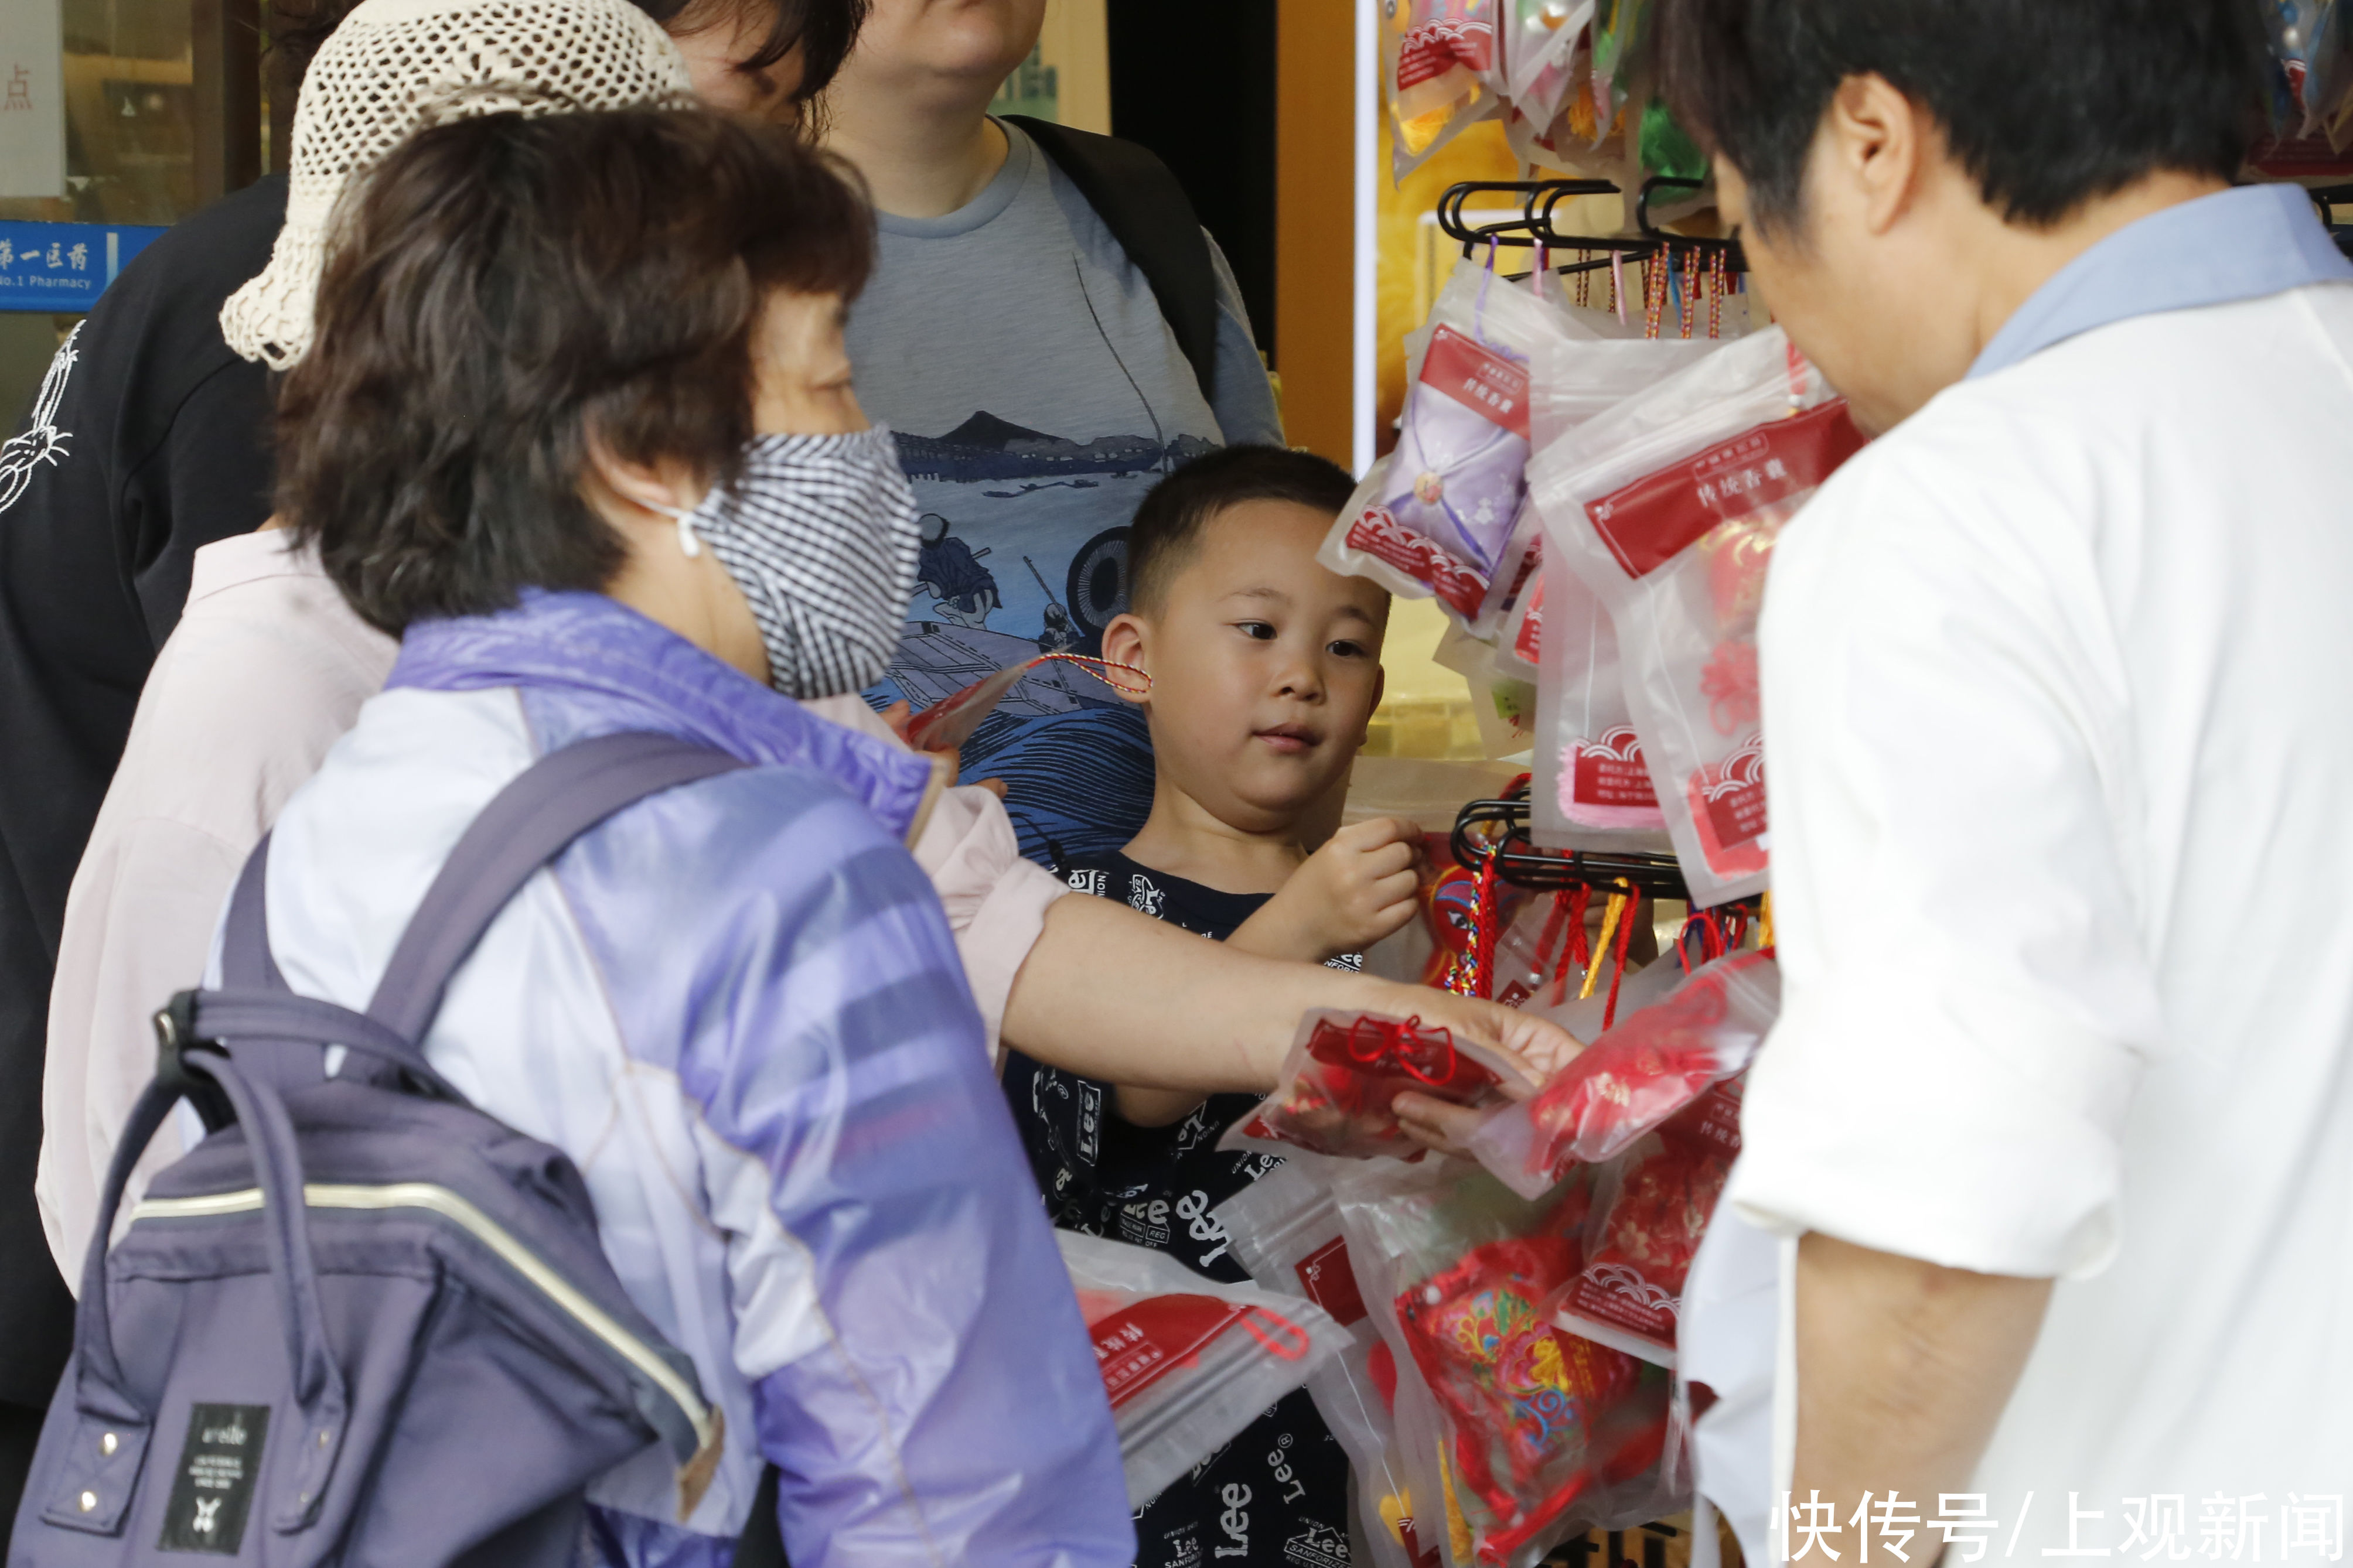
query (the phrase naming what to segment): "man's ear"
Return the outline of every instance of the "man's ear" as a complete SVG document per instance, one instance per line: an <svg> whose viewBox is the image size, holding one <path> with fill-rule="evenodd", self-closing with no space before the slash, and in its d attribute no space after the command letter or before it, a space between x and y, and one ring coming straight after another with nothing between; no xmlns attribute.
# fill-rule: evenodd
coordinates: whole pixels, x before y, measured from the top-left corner
<svg viewBox="0 0 2353 1568"><path fill-rule="evenodd" d="M1359 749L1369 743L1369 724L1373 712L1377 711L1385 695L1386 682L1386 665L1377 664L1371 705L1367 711L1365 730L1359 740Z"/></svg>
<svg viewBox="0 0 2353 1568"><path fill-rule="evenodd" d="M1835 92L1817 137L1814 184L1819 192L1822 175L1845 187L1843 203L1829 193L1821 193L1838 205L1848 205L1869 234L1883 235L1906 213L1918 192L1927 159L1942 148L1942 136L1923 108L1875 72L1847 76Z"/></svg>
<svg viewBox="0 0 2353 1568"><path fill-rule="evenodd" d="M1113 617L1103 633L1103 656L1106 662L1115 665L1127 665L1151 675L1148 624L1132 613L1123 613ZM1139 706L1148 706L1148 693L1137 693L1117 685L1117 679L1124 672L1114 671L1115 686L1124 700Z"/></svg>

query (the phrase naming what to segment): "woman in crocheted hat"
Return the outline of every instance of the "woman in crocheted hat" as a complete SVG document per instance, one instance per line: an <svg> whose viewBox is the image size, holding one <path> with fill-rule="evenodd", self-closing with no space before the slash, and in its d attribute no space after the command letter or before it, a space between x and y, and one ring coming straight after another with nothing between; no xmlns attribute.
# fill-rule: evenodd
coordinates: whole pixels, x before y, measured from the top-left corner
<svg viewBox="0 0 2353 1568"><path fill-rule="evenodd" d="M191 595L192 557L216 540L230 547L192 569L198 606L223 591L301 599L324 584L280 575L281 561L249 537L269 514L270 374L225 343L218 323L225 300L263 269L289 216L290 179L280 172L185 220L126 267L54 360L32 423L0 462L0 577L20 588L0 630L0 752L11 783L0 799L0 995L22 1001L0 1009L0 1255L20 1265L0 1271L0 1539L5 1539L31 1436L66 1354L71 1302L62 1281L30 1261L40 1233L31 1190L33 1152L41 1139L44 1013L69 883L126 740L143 679ZM504 74L592 101L597 82L623 79L787 119L832 76L855 35L864 0L527 0L514 5L404 0L396 10L419 26L444 17L488 43L480 86ZM52 1128L108 1118L116 1086L89 1081L80 1064L92 1031L114 1021L93 1015L102 908L79 921L58 1013L67 1062L47 1109ZM315 48L349 49L352 0L273 6L272 65L290 93ZM367 62L366 87L387 101L421 109L415 89L448 63L390 56ZM203 842L206 815L191 795L177 803L147 842L180 854ZM51 1164L49 1212L86 1212L88 1175ZM293 160L328 200L310 139L298 130ZM561 59L533 51L534 36L573 36L579 47ZM306 83L301 107L319 121L322 81ZM110 837L95 861L116 866L121 839ZM283 789L273 785L248 806L272 810ZM147 884L169 900L173 879Z"/></svg>

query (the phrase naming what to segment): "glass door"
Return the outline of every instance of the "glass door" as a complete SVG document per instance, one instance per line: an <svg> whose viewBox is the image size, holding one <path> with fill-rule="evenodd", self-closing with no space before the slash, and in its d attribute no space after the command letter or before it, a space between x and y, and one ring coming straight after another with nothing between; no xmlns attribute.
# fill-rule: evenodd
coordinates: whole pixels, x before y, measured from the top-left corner
<svg viewBox="0 0 2353 1568"><path fill-rule="evenodd" d="M259 63L261 37L256 0L7 0L0 5L0 430L15 431L57 346L132 257L178 218L259 176L262 149Z"/></svg>

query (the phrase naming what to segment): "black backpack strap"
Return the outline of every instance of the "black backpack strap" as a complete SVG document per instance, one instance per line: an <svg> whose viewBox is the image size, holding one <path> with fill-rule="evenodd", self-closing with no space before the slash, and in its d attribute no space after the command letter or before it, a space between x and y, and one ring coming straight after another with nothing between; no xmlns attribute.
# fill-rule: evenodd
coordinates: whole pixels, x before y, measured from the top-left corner
<svg viewBox="0 0 2353 1568"><path fill-rule="evenodd" d="M1153 153L1135 143L1029 117L1003 116L1029 136L1081 193L1152 288L1162 314L1194 372L1204 399L1214 403L1219 321L1218 282L1209 243L1187 195L1172 172Z"/></svg>

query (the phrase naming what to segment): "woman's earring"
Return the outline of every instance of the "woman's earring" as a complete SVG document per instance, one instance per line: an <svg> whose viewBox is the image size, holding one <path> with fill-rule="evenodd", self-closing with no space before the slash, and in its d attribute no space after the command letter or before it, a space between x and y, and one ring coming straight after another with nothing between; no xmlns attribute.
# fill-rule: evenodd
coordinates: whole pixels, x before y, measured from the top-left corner
<svg viewBox="0 0 2353 1568"><path fill-rule="evenodd" d="M676 514L678 541L682 554L691 558L698 556L702 552L702 545L692 526L692 513L681 511Z"/></svg>

